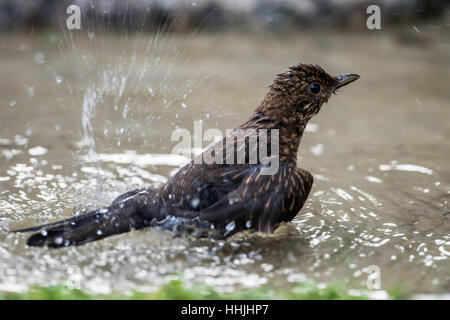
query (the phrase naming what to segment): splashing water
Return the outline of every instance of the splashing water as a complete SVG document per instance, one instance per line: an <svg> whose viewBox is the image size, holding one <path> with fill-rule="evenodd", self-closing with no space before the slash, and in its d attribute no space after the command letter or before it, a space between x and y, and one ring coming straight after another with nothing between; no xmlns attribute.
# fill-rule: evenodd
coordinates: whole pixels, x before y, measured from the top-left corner
<svg viewBox="0 0 450 320"><path fill-rule="evenodd" d="M68 38L69 44L55 55L26 38L16 39L18 49L24 41L30 49L28 59L15 54L11 57L28 72L12 87L1 89L4 106L14 102L0 128L0 289L21 290L30 285L63 282L76 270L86 289L96 292L131 289L153 290L181 271L186 281L205 282L223 290L267 284L287 288L309 279L324 282L340 279L352 287L365 288L367 277L366 268L374 264L380 267L382 289L405 285L415 293L441 293L449 291L450 226L449 222L450 178L447 161L449 128L442 119L448 119L448 90L435 85L428 87L422 83L448 83L450 72L440 65L449 53L438 48L412 51L393 42L391 56L380 51L383 41L375 38L369 43L362 37L349 39L336 35L326 41L335 54L332 69L339 71L360 72L379 84L375 91L372 82L363 82L332 99L310 126L302 141L298 164L314 173L315 182L309 200L293 222L282 226L272 236L244 232L226 240L173 237L173 233L157 228L132 232L80 247L56 250L26 248L24 235L6 234L6 230L62 218L106 205L119 194L134 188L160 186L189 159L169 153L172 147L168 140L174 127L192 128L193 120L203 119L206 127L232 128L246 120L261 99L272 77L288 65L299 62L285 52L302 52L305 60L328 66L332 63L316 56L323 46L314 35L282 40L282 49L267 48L267 41L235 34L186 36L154 34L131 37L112 37L94 33L88 38ZM408 90L399 87L394 100L390 84L397 78L410 80L422 105L418 105ZM48 81L33 82L32 75L45 68L50 65ZM362 44L371 58L348 54L342 47L356 53ZM392 73L369 64L381 58ZM248 56L256 57L254 63L265 68L251 67ZM48 117L29 115L36 108ZM169 218L165 223L176 227L177 221ZM30 85L34 88L32 98L28 94ZM64 80L57 84L54 74ZM357 64L361 70L351 70Z"/></svg>

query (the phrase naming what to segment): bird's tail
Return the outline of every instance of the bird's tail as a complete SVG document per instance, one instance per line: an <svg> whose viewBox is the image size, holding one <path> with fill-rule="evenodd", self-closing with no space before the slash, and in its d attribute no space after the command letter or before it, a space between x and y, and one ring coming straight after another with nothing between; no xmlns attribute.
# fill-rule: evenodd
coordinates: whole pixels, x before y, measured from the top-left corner
<svg viewBox="0 0 450 320"><path fill-rule="evenodd" d="M39 226L13 231L14 232L37 232L28 238L27 243L29 246L58 248L76 245L80 245L107 237L127 232L133 229L139 229L150 226L153 226L172 231L177 235L184 234L190 234L198 237L211 236L211 224L206 221L202 221L198 219L198 212L167 206L162 206L154 203L148 206L146 201L139 201L136 196L127 197L126 194L117 199L111 206L96 210L67 219Z"/></svg>
<svg viewBox="0 0 450 320"><path fill-rule="evenodd" d="M142 214L141 209L133 205L127 206L113 206L108 207L92 211L88 213L71 218L56 222L39 226L13 231L16 232L28 232L41 231L30 236L27 242L28 246L35 246L39 247L46 246L56 248L83 244L110 236L130 231L132 229L139 229L145 227L152 215L151 213Z"/></svg>

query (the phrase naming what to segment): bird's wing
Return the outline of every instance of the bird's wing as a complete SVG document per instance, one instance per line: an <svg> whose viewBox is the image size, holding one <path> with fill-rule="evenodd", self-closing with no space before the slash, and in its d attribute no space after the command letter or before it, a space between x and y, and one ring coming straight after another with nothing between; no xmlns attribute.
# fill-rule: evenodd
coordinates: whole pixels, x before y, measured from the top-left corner
<svg viewBox="0 0 450 320"><path fill-rule="evenodd" d="M213 204L200 212L199 219L208 221L213 224L216 229L223 230L225 237L239 231L247 229L253 229L264 232L273 232L282 221L291 221L303 206L309 194L312 184L312 177L307 171L299 170L293 166L288 166L281 166L279 172L274 175L261 175L261 167L256 167L242 182L238 188L230 192Z"/></svg>

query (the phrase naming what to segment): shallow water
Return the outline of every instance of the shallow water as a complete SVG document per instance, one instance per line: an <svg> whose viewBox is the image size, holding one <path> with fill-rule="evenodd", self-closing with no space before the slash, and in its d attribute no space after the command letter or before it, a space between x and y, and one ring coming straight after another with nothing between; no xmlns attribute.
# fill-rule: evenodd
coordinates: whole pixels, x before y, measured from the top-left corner
<svg viewBox="0 0 450 320"><path fill-rule="evenodd" d="M21 290L32 284L77 283L94 292L130 289L151 290L181 273L186 282L205 282L223 290L267 284L291 289L298 282L312 280L322 283L338 280L358 289L366 289L367 267L375 265L381 270L381 290L401 287L412 293L445 293L450 291L450 170L449 166L450 102L450 39L448 30L421 28L419 34L412 30L347 35L314 32L277 39L273 35L219 34L102 36L93 34L69 41L60 33L1 36L0 44L0 224L0 290ZM133 232L79 247L56 250L25 247L25 235L9 234L5 231L58 219L106 204L122 192L138 187L162 185L187 159L170 153L176 143L169 139L175 127L193 130L195 120L203 120L203 128L231 129L247 119L263 97L274 76L299 61L319 64L331 73L359 73L362 79L339 91L311 122L301 144L298 163L313 173L315 180L309 200L293 222L282 226L273 235L239 234L227 240L173 238L169 232L153 229Z"/></svg>

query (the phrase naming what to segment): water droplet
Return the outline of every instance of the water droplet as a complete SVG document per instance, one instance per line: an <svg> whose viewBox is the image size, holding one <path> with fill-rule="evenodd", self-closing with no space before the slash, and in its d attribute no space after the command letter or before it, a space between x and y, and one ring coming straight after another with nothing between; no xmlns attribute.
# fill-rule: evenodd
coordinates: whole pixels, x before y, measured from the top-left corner
<svg viewBox="0 0 450 320"><path fill-rule="evenodd" d="M305 132L310 132L314 133L318 131L319 126L317 124L313 123L308 123L305 128Z"/></svg>
<svg viewBox="0 0 450 320"><path fill-rule="evenodd" d="M10 101L9 106L11 108L15 106L16 105L16 101L15 100L11 100L13 101Z"/></svg>
<svg viewBox="0 0 450 320"><path fill-rule="evenodd" d="M16 135L14 139L16 144L20 146L25 145L30 141L26 138L19 135Z"/></svg>
<svg viewBox="0 0 450 320"><path fill-rule="evenodd" d="M37 156L44 155L46 154L48 150L46 148L39 146L35 146L37 147L30 148L28 151L28 153L32 156Z"/></svg>
<svg viewBox="0 0 450 320"><path fill-rule="evenodd" d="M198 206L200 202L201 201L197 198L194 198L191 202L192 207L196 209Z"/></svg>
<svg viewBox="0 0 450 320"><path fill-rule="evenodd" d="M48 234L47 230L42 230L41 233L41 235L45 237L45 236L49 235Z"/></svg>
<svg viewBox="0 0 450 320"><path fill-rule="evenodd" d="M273 270L274 266L273 268L273 265L267 263L263 263L262 262L261 267L265 272L269 272Z"/></svg>
<svg viewBox="0 0 450 320"><path fill-rule="evenodd" d="M324 145L320 143L319 143L314 146L315 147L310 148L311 153L312 153L316 156L320 156L323 152Z"/></svg>
<svg viewBox="0 0 450 320"><path fill-rule="evenodd" d="M251 228L252 224L250 220L246 222L246 228Z"/></svg>
<svg viewBox="0 0 450 320"><path fill-rule="evenodd" d="M238 202L239 202L240 198L239 197L235 195L236 196L232 196L229 200L229 204L232 205Z"/></svg>
<svg viewBox="0 0 450 320"><path fill-rule="evenodd" d="M97 230L96 234L97 232L97 235L101 236L99 235L102 235L102 231L100 230L101 229Z"/></svg>
<svg viewBox="0 0 450 320"><path fill-rule="evenodd" d="M55 244L59 245L63 243L63 238L62 237L58 237L54 240Z"/></svg>
<svg viewBox="0 0 450 320"><path fill-rule="evenodd" d="M61 82L65 79L61 76L56 76L55 79L56 83L58 84L63 83Z"/></svg>
<svg viewBox="0 0 450 320"><path fill-rule="evenodd" d="M365 179L370 182L377 183L382 183L382 180L378 178L371 176L366 176Z"/></svg>
<svg viewBox="0 0 450 320"><path fill-rule="evenodd" d="M235 226L235 222L233 219L232 221L228 223L225 227L226 233L225 231L225 235L233 231L234 230L236 225Z"/></svg>

